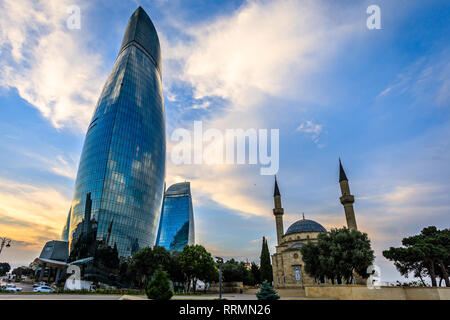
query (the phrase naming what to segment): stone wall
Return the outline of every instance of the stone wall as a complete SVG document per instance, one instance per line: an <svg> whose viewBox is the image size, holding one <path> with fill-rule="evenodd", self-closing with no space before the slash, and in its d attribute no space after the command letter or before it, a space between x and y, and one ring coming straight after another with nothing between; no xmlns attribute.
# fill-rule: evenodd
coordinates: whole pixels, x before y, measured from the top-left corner
<svg viewBox="0 0 450 320"><path fill-rule="evenodd" d="M354 300L450 300L450 288L412 287L382 287L379 289L370 289L364 286L351 285L349 286L342 286L309 286L305 287L305 293L307 298L320 299Z"/></svg>
<svg viewBox="0 0 450 320"><path fill-rule="evenodd" d="M305 297L305 290L301 288L294 288L290 289L275 289L275 290L280 297L287 297L285 298L294 297ZM255 294L260 290L257 288L247 288L249 289L244 289L244 294Z"/></svg>

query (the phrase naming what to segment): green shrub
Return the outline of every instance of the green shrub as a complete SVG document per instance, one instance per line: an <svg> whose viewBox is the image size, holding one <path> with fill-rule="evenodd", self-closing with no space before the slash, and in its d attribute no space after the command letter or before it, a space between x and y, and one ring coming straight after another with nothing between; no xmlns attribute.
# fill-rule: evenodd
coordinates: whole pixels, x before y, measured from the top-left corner
<svg viewBox="0 0 450 320"><path fill-rule="evenodd" d="M270 301L273 300L277 300L280 298L276 292L270 284L266 281L264 281L261 286L260 291L256 293L258 300L266 300Z"/></svg>
<svg viewBox="0 0 450 320"><path fill-rule="evenodd" d="M158 270L155 273L154 277L149 283L147 288L146 293L149 299L160 300L170 300L173 295L173 293L170 287L170 283L166 272Z"/></svg>

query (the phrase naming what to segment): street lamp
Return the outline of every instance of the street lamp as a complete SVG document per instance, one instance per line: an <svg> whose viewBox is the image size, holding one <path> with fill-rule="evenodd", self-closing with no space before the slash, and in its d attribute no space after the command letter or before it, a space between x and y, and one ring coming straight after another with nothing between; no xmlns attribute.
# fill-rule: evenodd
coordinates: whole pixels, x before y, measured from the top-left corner
<svg viewBox="0 0 450 320"><path fill-rule="evenodd" d="M5 237L1 238L0 237L1 242L0 247L0 255L2 251L5 246L8 248L12 245L9 244L11 243L11 239L9 239Z"/></svg>
<svg viewBox="0 0 450 320"><path fill-rule="evenodd" d="M223 258L219 257L216 257L217 261L219 265L219 300L222 300L222 270Z"/></svg>

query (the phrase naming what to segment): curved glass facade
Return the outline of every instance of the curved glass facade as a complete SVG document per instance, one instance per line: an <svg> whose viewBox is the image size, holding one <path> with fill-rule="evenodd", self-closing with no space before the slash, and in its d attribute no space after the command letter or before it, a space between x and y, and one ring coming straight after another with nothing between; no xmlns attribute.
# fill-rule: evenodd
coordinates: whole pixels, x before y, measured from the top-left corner
<svg viewBox="0 0 450 320"><path fill-rule="evenodd" d="M185 245L193 245L195 241L195 237L194 220L192 200L189 182L175 184L168 188L164 195L164 198L161 218L156 245L164 247L170 251L182 251Z"/></svg>
<svg viewBox="0 0 450 320"><path fill-rule="evenodd" d="M71 209L70 207L66 222L63 228L61 236L61 240L64 241L68 241L69 235L70 219L71 213Z"/></svg>
<svg viewBox="0 0 450 320"><path fill-rule="evenodd" d="M103 89L87 131L76 179L75 188L71 210L69 236L71 253L79 240L88 238L81 236L88 231L91 235L89 238L106 246L117 248L120 257L128 257L144 247L154 245L160 216L165 172L165 121L161 73L161 57L158 36L150 18L140 6L133 14L129 20L120 51ZM79 259L83 256L76 254L74 258Z"/></svg>

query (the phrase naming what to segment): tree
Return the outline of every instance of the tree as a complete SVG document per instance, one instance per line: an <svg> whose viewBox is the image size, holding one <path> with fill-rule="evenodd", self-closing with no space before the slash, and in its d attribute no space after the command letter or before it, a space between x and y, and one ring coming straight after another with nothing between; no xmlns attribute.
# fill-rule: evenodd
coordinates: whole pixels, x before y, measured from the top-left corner
<svg viewBox="0 0 450 320"><path fill-rule="evenodd" d="M394 261L394 265L401 275L408 278L410 273L413 273L413 276L419 278L423 286L426 286L423 278L429 276L429 274L426 263L422 261L422 258L419 252L413 248L396 248L392 247L388 250L385 250L382 252L383 256L389 260Z"/></svg>
<svg viewBox="0 0 450 320"><path fill-rule="evenodd" d="M254 282L254 284L260 284L261 282L260 277L261 279L260 269L259 267L256 263L252 262L250 271L252 275Z"/></svg>
<svg viewBox="0 0 450 320"><path fill-rule="evenodd" d="M264 300L271 301L278 300L280 297L267 280L265 280L262 284L259 292L256 293L258 300Z"/></svg>
<svg viewBox="0 0 450 320"><path fill-rule="evenodd" d="M273 274L271 262L270 257L270 253L268 247L267 241L265 237L263 237L262 250L261 249L260 264L260 271L261 281L267 280L271 284L273 280Z"/></svg>
<svg viewBox="0 0 450 320"><path fill-rule="evenodd" d="M117 273L119 272L120 262L118 253L117 244L114 244L114 247L106 246L108 247L100 246L95 250L95 257L94 261L96 266L108 272L112 272Z"/></svg>
<svg viewBox="0 0 450 320"><path fill-rule="evenodd" d="M173 252L171 256L171 258L167 271L169 275L169 277L172 281L174 286L174 290L176 291L184 288L185 284L187 281L186 275L184 273L179 262L179 258L180 252Z"/></svg>
<svg viewBox="0 0 450 320"><path fill-rule="evenodd" d="M340 229L333 229L328 233L319 233L317 243L310 242L300 248L305 266L305 271L312 276L319 278L327 277L334 284L335 281L340 284L344 280L347 284L351 283L355 272L364 278L368 278L367 269L373 263L374 257L374 253L371 248L370 241L366 233L362 233L356 230L350 230L345 227Z"/></svg>
<svg viewBox="0 0 450 320"><path fill-rule="evenodd" d="M437 264L435 262L435 270L437 270L436 275L439 279L439 286L442 286L442 281L445 281L445 275L442 268ZM445 270L447 274L450 274L450 257L447 257L447 258L443 260L443 265L445 266Z"/></svg>
<svg viewBox="0 0 450 320"><path fill-rule="evenodd" d="M133 284L132 283L134 279L132 276L131 271L131 259L125 259L121 261L119 267L119 274L120 282L124 284L129 286Z"/></svg>
<svg viewBox="0 0 450 320"><path fill-rule="evenodd" d="M173 293L170 287L170 283L166 271L156 270L153 279L149 283L147 288L146 293L149 299L160 300L170 300L173 295Z"/></svg>
<svg viewBox="0 0 450 320"><path fill-rule="evenodd" d="M302 258L305 264L304 268L307 273L312 276L316 279L323 279L325 275L326 270L322 268L321 263L319 257L319 251L320 253L319 246L315 243L310 241L301 247ZM330 278L333 279L334 277Z"/></svg>
<svg viewBox="0 0 450 320"><path fill-rule="evenodd" d="M422 270L426 269L426 273L431 278L432 286L437 286L436 278L439 277L444 280L447 287L450 287L449 271L450 251L450 229L439 230L434 226L430 226L423 229L419 235L404 238L402 241L403 247L397 248L392 247L388 250L383 251L383 256L392 261L400 273L404 275L413 272L415 276L421 277L425 272Z"/></svg>
<svg viewBox="0 0 450 320"><path fill-rule="evenodd" d="M10 263L0 263L0 276L3 276L11 270L11 268L9 264Z"/></svg>
<svg viewBox="0 0 450 320"><path fill-rule="evenodd" d="M239 262L233 259L226 261L222 266L222 270L223 280L226 282L243 282L244 285L254 285L255 282L252 274L250 270L248 270L244 262Z"/></svg>
<svg viewBox="0 0 450 320"><path fill-rule="evenodd" d="M145 287L149 280L156 270L168 270L171 262L171 257L169 252L163 247L156 246L152 249L151 247L144 248L137 252L133 257L133 261L130 267L130 273L135 273L139 287Z"/></svg>
<svg viewBox="0 0 450 320"><path fill-rule="evenodd" d="M244 262L239 262L239 269L242 276L242 281L244 285L251 285L251 286L255 285L255 281L252 273L251 270L249 270Z"/></svg>
<svg viewBox="0 0 450 320"><path fill-rule="evenodd" d="M239 267L239 262L235 261L233 258L223 263L222 267L222 271L223 281L226 282L243 282L243 275Z"/></svg>
<svg viewBox="0 0 450 320"><path fill-rule="evenodd" d="M21 266L14 269L13 270L11 273L17 276L15 277L19 279L23 276L28 276L33 274L35 272L30 268L25 266Z"/></svg>
<svg viewBox="0 0 450 320"><path fill-rule="evenodd" d="M183 250L178 257L178 261L180 265L182 271L185 275L186 279L186 291L188 291L189 285L192 284L195 293L196 288L197 280L201 280L205 282L211 281L212 279L216 279L217 272L217 267L210 253L206 251L204 247L200 245L186 245Z"/></svg>
<svg viewBox="0 0 450 320"><path fill-rule="evenodd" d="M199 279L203 281L205 285L204 288L205 294L207 289L206 284L211 282L215 282L219 280L219 272L218 265L214 260L210 254L208 252L208 257L206 257L205 262L203 265L202 269L202 273L199 277Z"/></svg>

